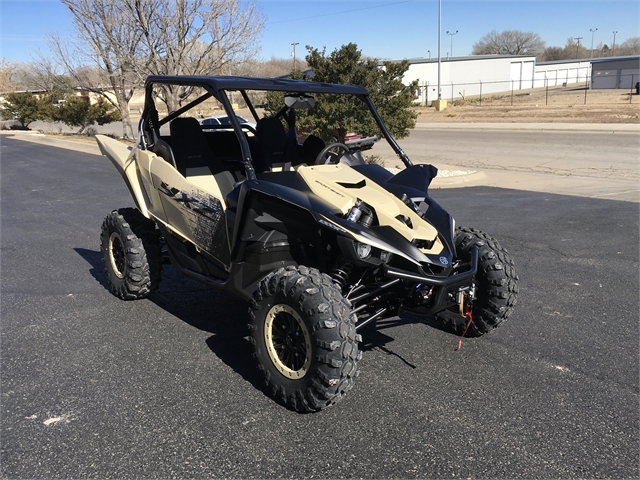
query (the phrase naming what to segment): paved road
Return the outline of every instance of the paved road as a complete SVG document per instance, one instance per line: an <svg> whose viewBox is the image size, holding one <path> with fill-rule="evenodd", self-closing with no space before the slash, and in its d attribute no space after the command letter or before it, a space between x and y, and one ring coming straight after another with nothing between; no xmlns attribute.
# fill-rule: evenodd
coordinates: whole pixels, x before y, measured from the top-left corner
<svg viewBox="0 0 640 480"><path fill-rule="evenodd" d="M340 405L318 414L300 415L281 408L261 391L245 336L246 305L182 277L167 266L161 289L145 301L121 302L107 291L97 246L101 220L109 210L131 204L127 190L108 160L97 156L2 138L1 204L2 306L0 477L19 478L355 477L630 478L639 475L638 203L483 187L440 189L432 193L462 223L493 233L514 256L521 279L518 309L504 326L481 339L467 339L459 352L452 352L458 339L432 327L429 320L405 314L363 331L361 374L354 389Z"/></svg>
<svg viewBox="0 0 640 480"><path fill-rule="evenodd" d="M446 165L478 172L475 177L464 179L464 185L505 187L518 189L635 201L640 201L640 135L633 131L546 131L535 129L525 131L500 128L492 128L485 130L472 129L468 128L421 128L413 130L408 138L401 140L401 146L415 163L431 163L440 167ZM371 152L387 160L388 166L399 163L391 149L384 142L378 142Z"/></svg>

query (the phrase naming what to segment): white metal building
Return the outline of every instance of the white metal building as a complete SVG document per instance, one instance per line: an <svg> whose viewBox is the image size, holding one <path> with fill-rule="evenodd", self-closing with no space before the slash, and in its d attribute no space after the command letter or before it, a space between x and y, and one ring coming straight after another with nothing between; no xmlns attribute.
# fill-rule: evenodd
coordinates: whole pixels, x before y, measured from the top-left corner
<svg viewBox="0 0 640 480"><path fill-rule="evenodd" d="M582 60L562 60L536 63L535 70L534 88L560 86L578 83L586 84L590 76L592 59L586 59Z"/></svg>
<svg viewBox="0 0 640 480"><path fill-rule="evenodd" d="M499 55L478 55L476 56L454 57L441 60L441 91L442 99L452 101L463 97L485 95L500 92L532 88L534 77L535 56ZM438 76L438 63L437 58L428 59L427 58L409 59L410 66L403 79L403 83L407 84L418 79L419 87L418 97L421 104L426 104L438 98L437 94Z"/></svg>
<svg viewBox="0 0 640 480"><path fill-rule="evenodd" d="M634 87L636 82L640 81L640 56L628 56L626 57L616 57L605 59L595 59L592 61L591 84L591 88L596 89L630 89Z"/></svg>

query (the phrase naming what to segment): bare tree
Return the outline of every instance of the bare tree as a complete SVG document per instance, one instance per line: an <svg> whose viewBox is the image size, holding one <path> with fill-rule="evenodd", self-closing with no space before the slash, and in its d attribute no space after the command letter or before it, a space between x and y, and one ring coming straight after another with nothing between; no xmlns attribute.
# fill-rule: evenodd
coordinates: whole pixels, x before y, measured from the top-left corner
<svg viewBox="0 0 640 480"><path fill-rule="evenodd" d="M640 37L631 37L620 44L618 52L619 55L636 55L640 54Z"/></svg>
<svg viewBox="0 0 640 480"><path fill-rule="evenodd" d="M12 64L8 62L3 58L0 61L0 93L7 93L11 92L15 90L15 85L12 80L13 73L15 68Z"/></svg>
<svg viewBox="0 0 640 480"><path fill-rule="evenodd" d="M64 95L72 91L74 84L73 78L69 76L61 74L59 68L51 57L40 54L39 60L35 62L18 64L15 70L16 83L20 85L22 89L29 91L35 91L46 92L51 95L51 99L55 101L63 98Z"/></svg>
<svg viewBox="0 0 640 480"><path fill-rule="evenodd" d="M238 74L250 76L265 77L275 77L290 74L292 70L292 59L278 58L273 56L268 60L250 60L236 66ZM307 69L308 65L304 59L298 58L296 62L299 70L303 71Z"/></svg>
<svg viewBox="0 0 640 480"><path fill-rule="evenodd" d="M589 58L591 52L586 48L575 38L569 37L564 47L565 55L567 59L574 59Z"/></svg>
<svg viewBox="0 0 640 480"><path fill-rule="evenodd" d="M138 61L136 71L140 80L151 74L166 75L233 74L232 65L241 64L258 54L257 39L264 25L264 18L255 1L224 0L120 0L123 6L139 28L144 44L144 61ZM176 111L191 93L191 88L165 86L157 95L166 104L169 111Z"/></svg>
<svg viewBox="0 0 640 480"><path fill-rule="evenodd" d="M594 52L594 57L605 57L610 56L610 47L602 42L601 42L595 47Z"/></svg>
<svg viewBox="0 0 640 480"><path fill-rule="evenodd" d="M139 85L134 71L135 59L142 39L139 31L119 0L61 0L69 9L72 15L76 31L75 42L63 41L58 35L50 35L49 45L57 61L62 64L78 86L96 93L104 93L105 88L113 93L113 97L105 96L107 100L113 104L119 112L122 120L123 138L133 138L134 134L131 125L128 104ZM86 65L96 65L100 73L100 82Z"/></svg>
<svg viewBox="0 0 640 480"><path fill-rule="evenodd" d="M561 47L547 47L544 51L544 61L552 61L570 59L570 57L565 49Z"/></svg>
<svg viewBox="0 0 640 480"><path fill-rule="evenodd" d="M517 30L507 30L500 32L494 30L483 36L477 43L473 45L472 55L492 54L511 55L536 55L544 53L545 43L538 34L531 32L524 32Z"/></svg>

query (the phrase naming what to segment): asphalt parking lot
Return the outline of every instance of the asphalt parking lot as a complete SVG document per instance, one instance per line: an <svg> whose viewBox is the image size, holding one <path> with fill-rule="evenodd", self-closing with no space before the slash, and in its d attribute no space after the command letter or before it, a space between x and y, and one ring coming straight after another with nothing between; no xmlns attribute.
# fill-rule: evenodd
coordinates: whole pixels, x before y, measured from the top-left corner
<svg viewBox="0 0 640 480"><path fill-rule="evenodd" d="M262 392L246 340L247 305L183 277L166 267L162 287L147 300L123 303L108 292L100 260L99 235L102 219L110 210L132 205L127 189L108 159L94 155L2 137L1 142L1 397L0 471L2 478L332 478L351 477L374 478L633 478L639 475L639 203L482 186L436 189L431 194L463 225L475 226L497 237L513 257L521 280L516 312L503 327L480 339L466 339L460 352L453 352L458 339L433 327L429 319L406 314L363 329L361 376L344 401L322 413L301 415L282 408Z"/></svg>

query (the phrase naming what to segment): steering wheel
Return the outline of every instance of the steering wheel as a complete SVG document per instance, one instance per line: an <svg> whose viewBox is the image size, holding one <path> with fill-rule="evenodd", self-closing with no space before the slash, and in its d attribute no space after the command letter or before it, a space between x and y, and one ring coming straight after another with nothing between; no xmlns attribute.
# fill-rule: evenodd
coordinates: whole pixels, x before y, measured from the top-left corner
<svg viewBox="0 0 640 480"><path fill-rule="evenodd" d="M314 161L314 165L331 164L337 164L344 153L349 152L349 147L342 143L333 143L324 147L319 153Z"/></svg>

